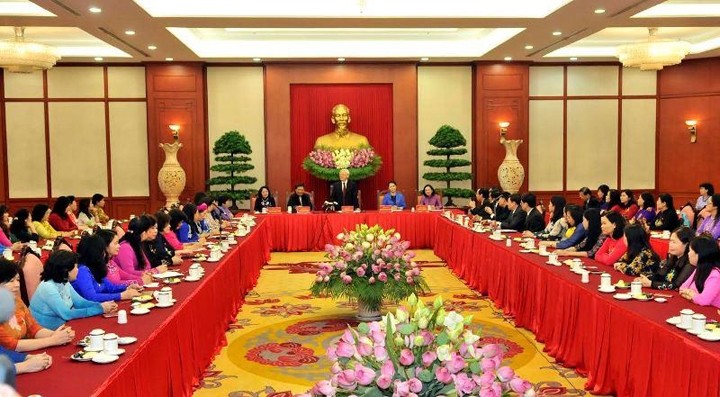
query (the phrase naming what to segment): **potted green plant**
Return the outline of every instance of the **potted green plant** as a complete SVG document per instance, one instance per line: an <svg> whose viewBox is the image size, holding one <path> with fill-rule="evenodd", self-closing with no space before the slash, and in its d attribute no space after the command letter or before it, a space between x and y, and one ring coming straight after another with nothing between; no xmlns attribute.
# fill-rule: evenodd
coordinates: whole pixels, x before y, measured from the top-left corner
<svg viewBox="0 0 720 397"><path fill-rule="evenodd" d="M450 207L455 205L452 200L453 197L471 198L474 194L473 190L462 188L451 188L451 181L463 181L472 179L471 173L465 172L452 171L453 168L466 167L472 165L471 161L464 159L450 158L453 156L459 156L467 153L466 144L466 140L460 132L455 128L449 125L443 125L438 129L436 133L428 142L436 148L425 152L431 156L445 157L440 159L435 159L425 160L423 164L429 167L445 169L445 172L428 172L423 175L424 179L432 181L443 181L447 184L443 191L443 196L447 197L448 201L445 205Z"/></svg>
<svg viewBox="0 0 720 397"><path fill-rule="evenodd" d="M237 131L233 130L225 133L214 143L213 151L217 163L209 169L226 175L217 176L209 179L207 183L210 187L211 192L225 194L232 198L233 202L233 208L237 210L237 201L240 201L249 199L252 191L251 189L241 189L235 188L239 185L250 185L257 182L257 178L252 176L243 175L256 167L251 163L252 148L244 136ZM212 189L213 186L220 187L226 187L215 190Z"/></svg>

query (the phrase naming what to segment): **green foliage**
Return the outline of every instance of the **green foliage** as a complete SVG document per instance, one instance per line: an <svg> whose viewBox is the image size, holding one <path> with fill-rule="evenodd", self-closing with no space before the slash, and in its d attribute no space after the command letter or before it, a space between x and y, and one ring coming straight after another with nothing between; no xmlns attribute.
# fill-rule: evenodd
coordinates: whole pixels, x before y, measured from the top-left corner
<svg viewBox="0 0 720 397"><path fill-rule="evenodd" d="M455 148L453 149L432 149L428 151L427 152L428 155L435 156L458 155L463 155L467 153L467 149L463 148Z"/></svg>
<svg viewBox="0 0 720 397"><path fill-rule="evenodd" d="M443 190L444 197L448 197L447 206L453 205L452 197L472 197L474 192L468 189L454 188L450 187L451 181L463 181L472 179L472 174L468 172L462 172L452 171L453 168L472 166L471 161L464 159L451 159L451 156L465 155L468 151L464 147L467 143L460 131L449 125L443 125L438 129L436 133L428 142L437 148L429 150L426 153L431 156L442 156L446 158L442 159L432 159L424 161L424 165L429 167L436 168L445 169L445 172L428 172L423 175L424 179L432 181L445 181L447 186Z"/></svg>
<svg viewBox="0 0 720 397"><path fill-rule="evenodd" d="M466 145L466 140L459 131L455 128L448 125L444 125L439 128L434 136L430 139L429 143L435 147L444 148L453 148Z"/></svg>
<svg viewBox="0 0 720 397"><path fill-rule="evenodd" d="M213 147L213 153L216 155L215 160L218 164L211 166L210 170L221 173L226 174L208 179L207 183L211 188L213 194L224 194L229 196L235 201L240 201L249 199L252 192L252 189L247 189L235 188L239 185L250 185L257 182L257 178L243 174L255 168L251 163L252 159L247 155L252 154L251 146L244 136L237 131L233 130L225 133L216 141ZM212 187L218 187L218 189L212 189Z"/></svg>

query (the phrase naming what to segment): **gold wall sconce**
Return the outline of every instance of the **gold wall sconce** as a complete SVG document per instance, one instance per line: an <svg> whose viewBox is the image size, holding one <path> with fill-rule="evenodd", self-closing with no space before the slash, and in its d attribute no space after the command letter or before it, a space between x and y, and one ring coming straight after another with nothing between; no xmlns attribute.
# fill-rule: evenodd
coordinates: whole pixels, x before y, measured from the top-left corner
<svg viewBox="0 0 720 397"><path fill-rule="evenodd" d="M173 137L176 141L179 140L179 134L180 126L175 124L172 124L168 126L169 128L172 132Z"/></svg>
<svg viewBox="0 0 720 397"><path fill-rule="evenodd" d="M500 133L501 137L505 137L508 128L510 124L510 122L504 121L500 122L499 121Z"/></svg>
<svg viewBox="0 0 720 397"><path fill-rule="evenodd" d="M689 132L691 136L690 139L691 143L696 143L697 137L697 126L696 128L697 121L695 120L686 120L685 123Z"/></svg>

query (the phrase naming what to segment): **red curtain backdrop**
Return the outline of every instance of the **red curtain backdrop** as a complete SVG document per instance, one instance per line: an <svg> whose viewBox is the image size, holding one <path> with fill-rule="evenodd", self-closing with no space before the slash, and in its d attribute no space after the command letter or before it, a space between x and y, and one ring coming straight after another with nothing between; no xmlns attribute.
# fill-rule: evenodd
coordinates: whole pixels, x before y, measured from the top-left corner
<svg viewBox="0 0 720 397"><path fill-rule="evenodd" d="M304 182L307 191L313 191L316 209L325 201L329 193L329 182L314 177L302 168L302 162L312 149L317 138L334 130L334 126L331 122L331 110L334 105L342 103L350 108L351 121L349 125L349 130L366 136L370 144L382 158L383 164L376 175L358 182L358 187L361 191L362 209L377 209L376 192L387 188L387 181L393 179L393 111L392 84L292 84L290 88L291 128L291 176L293 183Z"/></svg>

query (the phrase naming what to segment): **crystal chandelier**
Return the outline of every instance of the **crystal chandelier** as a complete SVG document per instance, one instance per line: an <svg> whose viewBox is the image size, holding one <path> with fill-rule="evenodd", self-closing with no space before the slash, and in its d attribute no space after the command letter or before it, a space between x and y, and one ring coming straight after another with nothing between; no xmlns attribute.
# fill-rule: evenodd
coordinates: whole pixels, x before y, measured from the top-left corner
<svg viewBox="0 0 720 397"><path fill-rule="evenodd" d="M690 52L690 44L684 41L666 40L656 38L657 28L649 28L649 37L647 42L623 45L616 48L617 56L624 67L637 67L641 70L661 70L665 66L675 65L680 63L685 56Z"/></svg>
<svg viewBox="0 0 720 397"><path fill-rule="evenodd" d="M10 72L19 73L30 73L37 70L43 70L51 68L60 58L56 48L38 43L26 42L24 38L24 27L15 27L15 35L14 39L0 41L0 66Z"/></svg>

